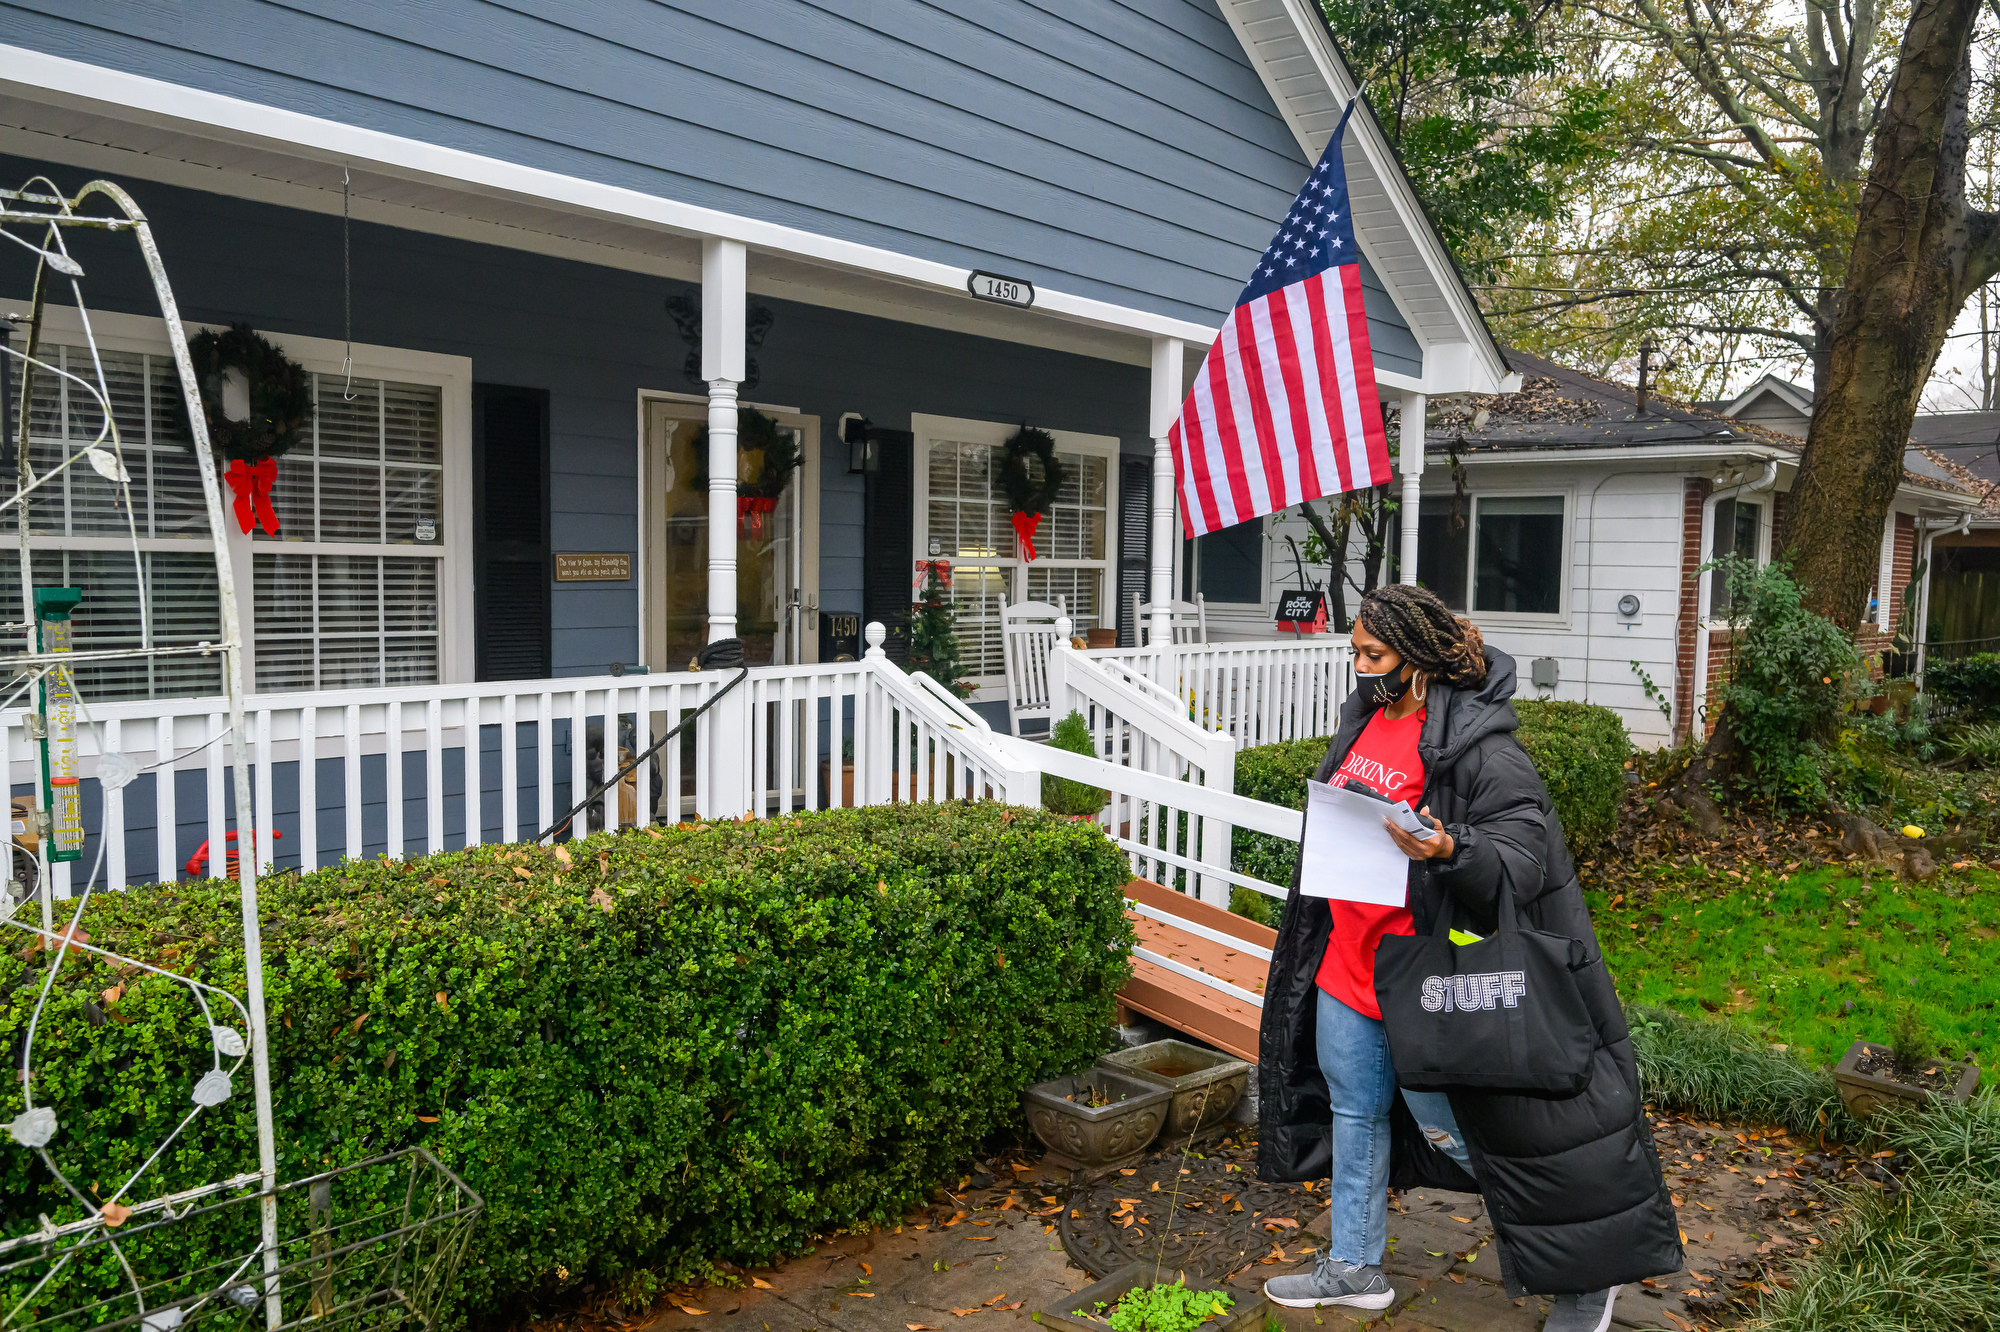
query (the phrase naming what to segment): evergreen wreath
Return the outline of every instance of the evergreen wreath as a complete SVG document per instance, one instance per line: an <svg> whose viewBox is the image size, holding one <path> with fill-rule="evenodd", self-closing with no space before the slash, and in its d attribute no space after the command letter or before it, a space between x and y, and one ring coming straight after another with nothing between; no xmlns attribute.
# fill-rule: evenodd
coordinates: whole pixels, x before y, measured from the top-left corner
<svg viewBox="0 0 2000 1332"><path fill-rule="evenodd" d="M221 457L251 463L284 455L302 439L314 415L312 376L246 323L234 323L224 332L204 331L189 342L189 351L213 452ZM231 420L223 412L223 379L230 369L241 370L247 383L250 412L247 420ZM184 398L175 394L183 443L192 450L194 437Z"/></svg>
<svg viewBox="0 0 2000 1332"><path fill-rule="evenodd" d="M1066 479L1066 469L1057 456L1055 440L1048 432L1024 425L1006 441L1001 480L1011 513L1044 514L1052 508ZM1040 463L1039 480L1030 466L1031 460Z"/></svg>
<svg viewBox="0 0 2000 1332"><path fill-rule="evenodd" d="M794 433L780 427L775 419L749 407L740 407L738 416L737 443L739 460L746 451L762 451L763 461L758 477L752 480L739 480L737 491L740 498L777 498L782 492L792 472L802 464L802 455ZM695 490L705 493L709 488L708 461L709 429L703 424L691 441L696 461Z"/></svg>

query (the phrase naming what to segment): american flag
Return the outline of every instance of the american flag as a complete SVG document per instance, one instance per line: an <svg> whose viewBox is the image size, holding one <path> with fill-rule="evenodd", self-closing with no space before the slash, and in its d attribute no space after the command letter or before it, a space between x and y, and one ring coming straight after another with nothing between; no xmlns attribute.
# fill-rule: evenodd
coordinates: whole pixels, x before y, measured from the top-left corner
<svg viewBox="0 0 2000 1332"><path fill-rule="evenodd" d="M1352 102L1254 271L1204 361L1170 434L1185 532L1196 537L1321 496L1384 484L1391 474L1378 400L1341 147Z"/></svg>

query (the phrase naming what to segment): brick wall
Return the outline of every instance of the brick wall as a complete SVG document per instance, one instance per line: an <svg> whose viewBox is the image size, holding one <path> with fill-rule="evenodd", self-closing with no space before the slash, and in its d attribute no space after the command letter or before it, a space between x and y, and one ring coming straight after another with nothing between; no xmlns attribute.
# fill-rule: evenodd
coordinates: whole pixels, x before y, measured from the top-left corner
<svg viewBox="0 0 2000 1332"><path fill-rule="evenodd" d="M1673 734L1676 741L1685 739L1690 733L1694 691L1694 677L1699 606L1696 573L1702 561L1700 549L1702 509L1712 485L1706 478L1689 478L1684 483L1680 572L1681 576L1676 638L1676 666L1673 692L1674 704Z"/></svg>

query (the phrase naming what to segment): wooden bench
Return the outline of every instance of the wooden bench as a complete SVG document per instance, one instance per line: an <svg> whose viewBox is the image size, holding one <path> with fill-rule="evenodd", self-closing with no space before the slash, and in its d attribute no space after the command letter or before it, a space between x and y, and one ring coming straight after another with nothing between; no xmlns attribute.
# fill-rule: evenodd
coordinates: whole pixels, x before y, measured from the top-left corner
<svg viewBox="0 0 2000 1332"><path fill-rule="evenodd" d="M1118 993L1122 1021L1128 1011L1141 1013L1245 1060L1257 1062L1261 1008L1135 955L1130 982ZM1257 952L1243 951L1128 909L1140 947L1260 996L1268 975L1268 961ZM1124 888L1128 901L1161 910L1267 952L1276 944L1276 931L1151 881L1135 878Z"/></svg>

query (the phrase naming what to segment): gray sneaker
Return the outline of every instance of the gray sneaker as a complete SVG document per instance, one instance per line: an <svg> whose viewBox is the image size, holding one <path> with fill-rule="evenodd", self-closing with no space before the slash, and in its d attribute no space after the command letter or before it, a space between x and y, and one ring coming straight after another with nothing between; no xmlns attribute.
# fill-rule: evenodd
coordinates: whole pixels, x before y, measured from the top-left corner
<svg viewBox="0 0 2000 1332"><path fill-rule="evenodd" d="M1379 1267L1355 1265L1322 1253L1312 1272L1275 1277L1266 1282L1264 1291L1267 1298L1284 1307L1303 1308L1338 1305L1370 1310L1386 1309L1393 1301L1396 1294Z"/></svg>
<svg viewBox="0 0 2000 1332"><path fill-rule="evenodd" d="M1606 1290L1582 1295L1569 1294L1555 1297L1542 1332L1606 1332L1610 1324L1618 1286Z"/></svg>

